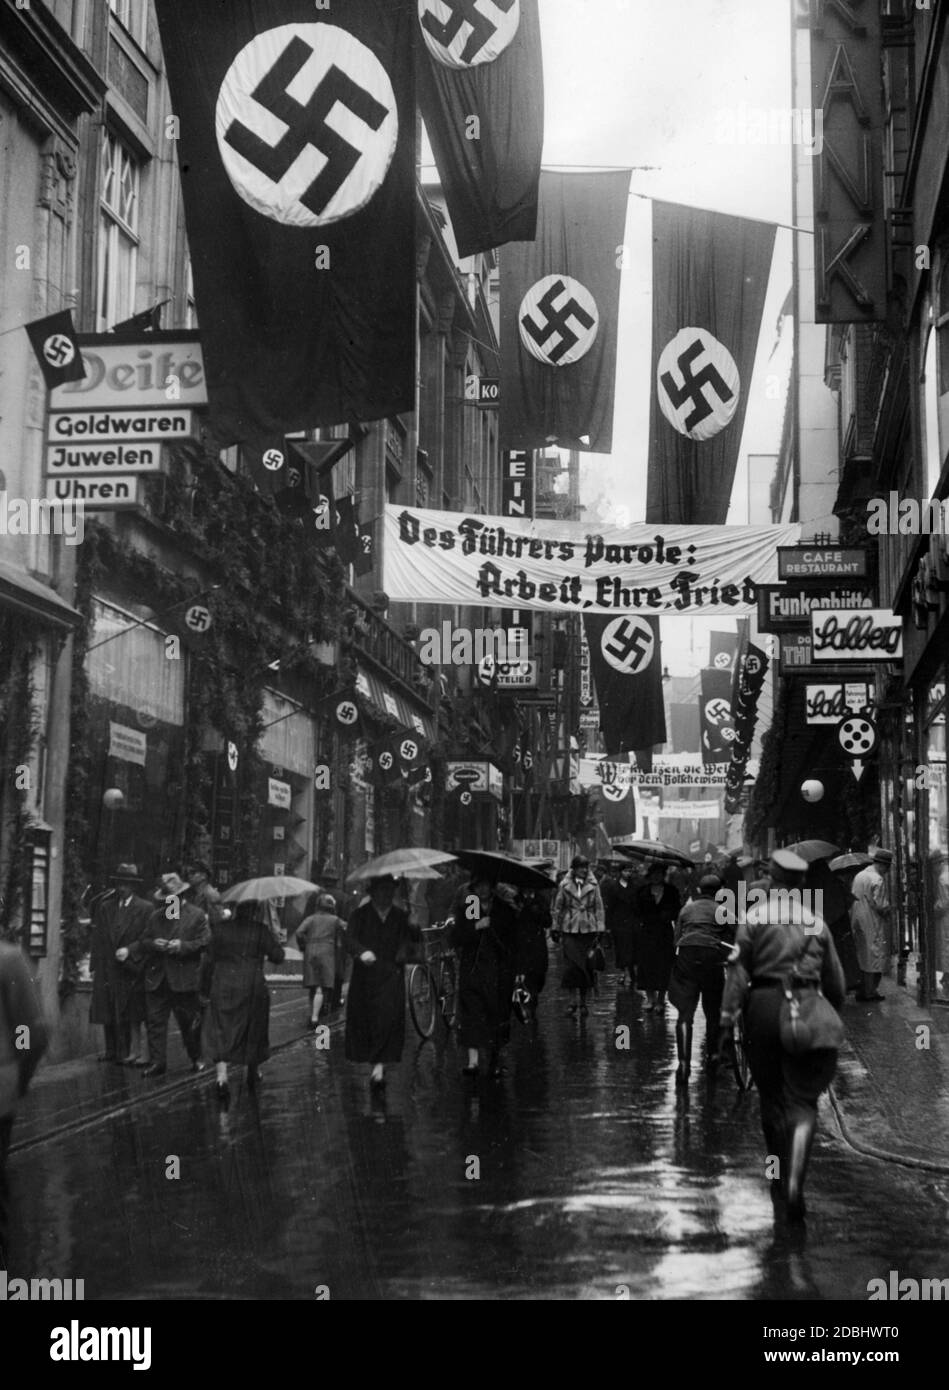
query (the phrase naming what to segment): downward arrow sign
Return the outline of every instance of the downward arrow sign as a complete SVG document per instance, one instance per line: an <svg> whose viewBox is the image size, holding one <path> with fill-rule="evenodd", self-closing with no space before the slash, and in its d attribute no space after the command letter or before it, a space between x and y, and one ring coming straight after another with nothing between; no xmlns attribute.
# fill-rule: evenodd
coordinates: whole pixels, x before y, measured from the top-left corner
<svg viewBox="0 0 949 1390"><path fill-rule="evenodd" d="M859 783L865 769L862 760L856 759L852 764L852 771L855 778Z"/></svg>

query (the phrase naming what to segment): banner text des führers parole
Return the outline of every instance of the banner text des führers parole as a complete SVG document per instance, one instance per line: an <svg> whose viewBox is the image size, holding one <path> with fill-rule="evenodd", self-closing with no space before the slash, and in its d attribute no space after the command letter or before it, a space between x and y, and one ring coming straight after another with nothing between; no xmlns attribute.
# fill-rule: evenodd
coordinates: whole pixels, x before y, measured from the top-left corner
<svg viewBox="0 0 949 1390"><path fill-rule="evenodd" d="M648 524L598 529L577 521L523 520L386 505L383 587L391 600L545 610L695 615L741 614L753 611L757 586L777 579L777 548L798 542L799 526L663 526Z"/></svg>

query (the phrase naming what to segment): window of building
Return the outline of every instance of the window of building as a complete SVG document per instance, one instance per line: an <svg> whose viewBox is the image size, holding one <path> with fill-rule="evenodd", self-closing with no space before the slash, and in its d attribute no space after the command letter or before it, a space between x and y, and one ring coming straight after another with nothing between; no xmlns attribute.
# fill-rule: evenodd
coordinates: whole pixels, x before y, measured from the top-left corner
<svg viewBox="0 0 949 1390"><path fill-rule="evenodd" d="M110 8L112 12L126 30L139 45L143 46L145 42L147 13L146 6L147 0L109 0Z"/></svg>
<svg viewBox="0 0 949 1390"><path fill-rule="evenodd" d="M102 146L99 245L98 327L100 331L109 331L116 323L132 316L135 308L140 180L140 166L116 135L106 130Z"/></svg>

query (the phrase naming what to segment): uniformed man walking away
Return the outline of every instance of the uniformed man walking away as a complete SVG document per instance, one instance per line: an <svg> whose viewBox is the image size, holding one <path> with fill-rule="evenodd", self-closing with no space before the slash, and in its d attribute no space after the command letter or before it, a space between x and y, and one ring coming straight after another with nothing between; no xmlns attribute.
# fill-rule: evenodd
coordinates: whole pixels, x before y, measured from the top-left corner
<svg viewBox="0 0 949 1390"><path fill-rule="evenodd" d="M743 1008L749 1064L760 1094L761 1122L769 1158L778 1159L772 1196L786 1200L788 1218L795 1222L805 1219L804 1184L816 1127L818 1098L833 1080L843 1030L837 1014L845 999L845 979L830 932L823 920L808 909L800 894L807 863L789 851L778 850L768 865L771 884L768 901L751 908L739 926L732 960L729 964L721 1017L720 1055L731 1045L735 1017Z"/></svg>

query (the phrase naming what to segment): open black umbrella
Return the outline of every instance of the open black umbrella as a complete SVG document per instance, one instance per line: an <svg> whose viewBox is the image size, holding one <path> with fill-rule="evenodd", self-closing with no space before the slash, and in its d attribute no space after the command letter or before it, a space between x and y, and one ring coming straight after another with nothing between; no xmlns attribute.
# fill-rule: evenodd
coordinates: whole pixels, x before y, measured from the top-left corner
<svg viewBox="0 0 949 1390"><path fill-rule="evenodd" d="M673 863L692 868L693 860L688 856L670 846L658 841L644 840L630 840L612 845L614 850L638 858L652 858L664 863Z"/></svg>
<svg viewBox="0 0 949 1390"><path fill-rule="evenodd" d="M810 864L823 859L829 859L841 853L839 847L829 842L818 839L809 839L784 847Z"/></svg>
<svg viewBox="0 0 949 1390"><path fill-rule="evenodd" d="M552 881L548 874L515 857L498 852L459 849L453 852L459 863L473 875L482 874L491 880L523 888L550 888Z"/></svg>

